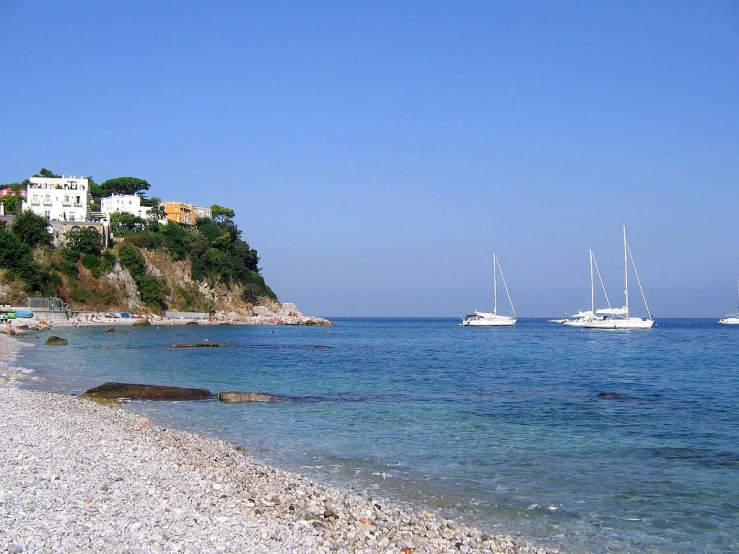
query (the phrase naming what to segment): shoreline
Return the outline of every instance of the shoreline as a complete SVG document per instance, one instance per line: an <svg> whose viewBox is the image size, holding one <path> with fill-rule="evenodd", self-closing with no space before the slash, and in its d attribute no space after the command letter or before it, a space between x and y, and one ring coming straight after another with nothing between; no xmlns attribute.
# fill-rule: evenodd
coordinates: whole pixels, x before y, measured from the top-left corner
<svg viewBox="0 0 739 554"><path fill-rule="evenodd" d="M334 325L330 320L316 316L269 314L263 315L224 317L214 317L209 319L181 318L171 318L155 315L131 317L111 317L98 314L91 317L75 316L65 320L61 319L48 320L41 317L24 318L9 320L13 329L20 329L24 327L73 327L130 326L138 325L149 326L200 325L204 326L221 325L263 325L308 326L329 327ZM0 331L5 333L5 323Z"/></svg>
<svg viewBox="0 0 739 554"><path fill-rule="evenodd" d="M73 396L39 392L4 385L0 382L0 405L5 415L0 422L0 504L0 547L9 552L71 551L110 552L282 552L317 553L329 552L470 553L546 553L546 549L518 543L508 536L489 535L426 511L415 511L350 492L311 482L299 475L258 463L236 445L182 431L162 428L126 409L108 407ZM10 337L0 334L0 375L13 381L5 363L22 345Z"/></svg>

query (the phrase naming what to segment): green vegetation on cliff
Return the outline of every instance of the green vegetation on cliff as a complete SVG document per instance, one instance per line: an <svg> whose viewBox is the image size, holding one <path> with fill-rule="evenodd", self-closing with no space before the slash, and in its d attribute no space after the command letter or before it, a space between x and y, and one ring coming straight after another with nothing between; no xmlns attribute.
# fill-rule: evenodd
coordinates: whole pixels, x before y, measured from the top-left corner
<svg viewBox="0 0 739 554"><path fill-rule="evenodd" d="M243 303L254 304L263 298L274 300L278 299L260 274L258 253L241 236L241 232L233 221L234 210L213 204L211 218L198 219L195 226L181 225L170 221L163 225L155 219L145 220L129 213L112 214L111 228L114 238L109 249L103 249L104 239L94 228L84 228L67 233L64 248L54 248L46 219L29 211L22 213L12 210L16 215L10 228L0 228L0 271L0 298L2 302L17 302L22 294L60 297L76 309L108 310L126 305L128 292L119 284L109 278L118 261L129 273L144 305L155 312L165 309L204 311L214 311L217 307L213 299L203 297L198 282L213 290L217 287L237 291ZM99 203L100 195L142 193L151 186L144 180L131 177L120 177L97 185L90 179L94 203ZM164 266L184 262L189 274L187 282L174 284L167 279L167 269L153 267L147 260L154 257L163 261ZM43 168L40 173L43 177L55 175ZM146 202L158 205L158 198ZM15 207L10 201L5 208ZM14 188L22 183L11 183Z"/></svg>

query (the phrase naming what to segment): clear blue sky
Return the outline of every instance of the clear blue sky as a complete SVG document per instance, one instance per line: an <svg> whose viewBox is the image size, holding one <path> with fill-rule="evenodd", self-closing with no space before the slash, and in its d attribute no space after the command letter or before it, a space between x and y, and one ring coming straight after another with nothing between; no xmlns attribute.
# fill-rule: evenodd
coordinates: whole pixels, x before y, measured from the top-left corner
<svg viewBox="0 0 739 554"><path fill-rule="evenodd" d="M245 239L260 253L264 277L282 300L295 302L304 313L327 316L456 316L492 306L492 251L498 253L519 316L552 316L586 307L589 293L588 248L594 248L612 297L621 297L621 224L627 224L630 245L655 316L719 316L737 307L735 281L739 274L739 3L732 1L490 1L132 2L0 0L0 183L19 181L45 167L62 174L92 175L97 182L127 174L151 182L150 196L232 207Z"/></svg>

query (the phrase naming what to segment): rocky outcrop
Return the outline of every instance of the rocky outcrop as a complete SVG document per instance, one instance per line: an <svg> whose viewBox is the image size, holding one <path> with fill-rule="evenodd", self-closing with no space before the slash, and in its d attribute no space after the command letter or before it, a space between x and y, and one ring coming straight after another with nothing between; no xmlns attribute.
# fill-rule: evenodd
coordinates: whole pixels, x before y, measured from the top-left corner
<svg viewBox="0 0 739 554"><path fill-rule="evenodd" d="M105 399L114 400L120 398L143 400L172 401L201 400L213 399L211 392L205 389L187 388L154 385L107 382L82 394L82 397L94 399Z"/></svg>
<svg viewBox="0 0 739 554"><path fill-rule="evenodd" d="M45 343L47 345L55 345L59 346L64 345L68 345L68 340L57 336L49 336Z"/></svg>
<svg viewBox="0 0 739 554"><path fill-rule="evenodd" d="M137 287L130 273L117 262L112 271L106 274L105 279L110 282L118 289L122 292L125 300L127 309L131 311L140 311L143 306L141 302L141 297Z"/></svg>
<svg viewBox="0 0 739 554"><path fill-rule="evenodd" d="M294 303L283 303L276 302L272 303L266 303L266 305L257 305L252 308L253 317L258 318L261 322L266 323L289 325L324 326L333 326L332 322L324 318L308 316L299 311Z"/></svg>
<svg viewBox="0 0 739 554"><path fill-rule="evenodd" d="M261 402L278 402L287 400L289 399L272 395L250 392L226 391L218 394L218 400L227 403L238 403Z"/></svg>

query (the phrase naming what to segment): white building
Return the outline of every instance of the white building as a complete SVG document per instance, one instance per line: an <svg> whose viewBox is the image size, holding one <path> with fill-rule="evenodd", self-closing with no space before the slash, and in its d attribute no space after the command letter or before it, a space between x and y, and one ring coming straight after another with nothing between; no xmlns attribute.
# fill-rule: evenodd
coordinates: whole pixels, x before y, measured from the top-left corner
<svg viewBox="0 0 739 554"><path fill-rule="evenodd" d="M209 207L195 207L196 218L198 219L205 218L211 218L211 208Z"/></svg>
<svg viewBox="0 0 739 554"><path fill-rule="evenodd" d="M102 198L100 204L100 209L109 222L111 213L127 212L146 220L152 207L141 206L141 197L138 195L113 195L106 198Z"/></svg>
<svg viewBox="0 0 739 554"><path fill-rule="evenodd" d="M30 209L35 213L44 217L51 221L85 221L89 219L89 208L91 200L89 193L88 179L74 176L63 177L57 178L31 177L26 192L26 198L22 205L22 211Z"/></svg>

